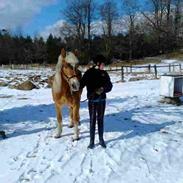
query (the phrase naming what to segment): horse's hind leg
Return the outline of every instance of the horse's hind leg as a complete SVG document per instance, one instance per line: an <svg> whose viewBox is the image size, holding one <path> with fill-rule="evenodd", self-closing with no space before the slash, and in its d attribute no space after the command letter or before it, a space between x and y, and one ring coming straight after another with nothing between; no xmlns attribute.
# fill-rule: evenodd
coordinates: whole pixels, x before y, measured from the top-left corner
<svg viewBox="0 0 183 183"><path fill-rule="evenodd" d="M62 120L61 109L61 105L57 104L55 104L56 111L57 115L57 126L56 133L54 137L57 138L61 137L62 129Z"/></svg>
<svg viewBox="0 0 183 183"><path fill-rule="evenodd" d="M74 140L79 140L79 127L78 129L79 121L79 105L77 105L73 107L73 115L74 129Z"/></svg>

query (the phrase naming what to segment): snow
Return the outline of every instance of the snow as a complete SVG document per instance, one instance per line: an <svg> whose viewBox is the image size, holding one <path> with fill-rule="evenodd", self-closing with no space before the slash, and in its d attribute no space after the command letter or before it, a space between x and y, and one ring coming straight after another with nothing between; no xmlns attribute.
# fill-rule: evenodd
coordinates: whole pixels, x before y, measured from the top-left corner
<svg viewBox="0 0 183 183"><path fill-rule="evenodd" d="M175 59L163 59L165 60L161 60L161 62L167 64L171 64L182 63L182 61Z"/></svg>
<svg viewBox="0 0 183 183"><path fill-rule="evenodd" d="M105 117L105 132L104 137L108 147L105 149L98 145L98 134L96 134L96 147L92 150L88 150L87 146L89 142L89 118L87 106L87 102L82 102L80 110L81 122L80 128L81 140L72 142L73 129L68 128L69 117L67 108L63 108L63 136L59 139L52 138L55 132L56 122L55 110L51 95L51 89L42 87L31 91L22 91L11 89L7 87L0 87L0 130L5 130L8 138L4 139L0 139L0 182L5 183L23 183L27 182L44 183L56 183L60 182L69 183L133 183L137 182L142 183L182 183L183 181L183 123L182 119L183 113L183 107L159 103L160 98L159 94L160 84L160 80L145 80L133 82L114 82L120 79L118 75L112 74L111 77L114 84L113 90L108 95ZM83 101L86 97L86 89L81 96ZM2 71L4 75L12 71ZM16 75L20 71L12 72Z"/></svg>

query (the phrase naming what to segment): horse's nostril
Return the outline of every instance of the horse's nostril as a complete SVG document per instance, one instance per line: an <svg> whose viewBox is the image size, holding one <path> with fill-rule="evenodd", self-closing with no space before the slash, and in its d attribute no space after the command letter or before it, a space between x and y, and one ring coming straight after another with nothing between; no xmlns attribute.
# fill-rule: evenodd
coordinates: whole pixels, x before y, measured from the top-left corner
<svg viewBox="0 0 183 183"><path fill-rule="evenodd" d="M73 82L72 87L74 89L76 89L76 86Z"/></svg>
<svg viewBox="0 0 183 183"><path fill-rule="evenodd" d="M72 82L71 87L73 91L78 91L79 90L79 86L75 83L73 83Z"/></svg>

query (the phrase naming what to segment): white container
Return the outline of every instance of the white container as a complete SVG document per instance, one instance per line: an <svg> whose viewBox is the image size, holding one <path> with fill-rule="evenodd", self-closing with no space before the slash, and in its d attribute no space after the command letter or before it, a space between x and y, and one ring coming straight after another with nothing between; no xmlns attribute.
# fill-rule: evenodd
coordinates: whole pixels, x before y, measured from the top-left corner
<svg viewBox="0 0 183 183"><path fill-rule="evenodd" d="M163 75L162 77L161 75L160 84L160 95L167 97L178 97L183 96L183 75Z"/></svg>

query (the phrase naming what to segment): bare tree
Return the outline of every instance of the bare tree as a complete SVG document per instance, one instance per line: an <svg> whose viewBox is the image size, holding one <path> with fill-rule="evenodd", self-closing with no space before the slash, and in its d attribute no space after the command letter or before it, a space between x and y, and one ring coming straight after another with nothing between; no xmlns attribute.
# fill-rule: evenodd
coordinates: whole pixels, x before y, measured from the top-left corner
<svg viewBox="0 0 183 183"><path fill-rule="evenodd" d="M74 34L78 40L80 45L81 45L84 43L84 39L88 37L89 43L91 39L91 23L93 19L94 13L94 0L71 0L69 1L68 1L66 9L64 10L64 14L68 22L68 24L70 24L71 25L64 28L70 27L69 28L69 29L72 28L72 32L75 32L75 34Z"/></svg>
<svg viewBox="0 0 183 183"><path fill-rule="evenodd" d="M101 5L100 10L100 15L102 20L106 27L107 28L103 27L104 33L106 35L110 38L111 38L113 30L113 26L112 26L114 22L118 17L118 13L116 3L112 0L105 0L105 2Z"/></svg>
<svg viewBox="0 0 183 183"><path fill-rule="evenodd" d="M123 7L123 11L124 11L126 16L128 16L128 23L127 21L129 32L129 60L133 59L132 58L133 52L133 46L135 35L135 24L138 8L138 4L136 0L122 0Z"/></svg>
<svg viewBox="0 0 183 183"><path fill-rule="evenodd" d="M100 13L101 19L103 23L104 40L105 48L105 56L109 59L111 57L112 45L112 41L113 27L113 23L117 20L118 16L118 12L116 4L113 0L105 0L105 1L100 7Z"/></svg>
<svg viewBox="0 0 183 183"><path fill-rule="evenodd" d="M147 4L148 3L149 3L152 9L152 12L151 13L143 12L142 13L147 20L149 24L152 28L155 33L155 37L157 37L157 41L158 49L161 53L162 52L161 43L161 36L162 38L161 34L164 33L166 33L166 30L164 29L162 24L163 20L163 14L165 10L165 6L163 6L163 0L148 0Z"/></svg>
<svg viewBox="0 0 183 183"><path fill-rule="evenodd" d="M66 18L67 22L74 26L75 32L76 32L76 36L80 42L84 36L85 32L85 25L82 20L83 9L81 8L82 4L81 5L81 0L71 0L70 2L69 0L66 8L64 11L64 14Z"/></svg>
<svg viewBox="0 0 183 183"><path fill-rule="evenodd" d="M61 26L59 32L60 30L60 34L62 38L72 37L76 37L77 35L76 36L75 26L72 25L66 22L63 22L63 25Z"/></svg>
<svg viewBox="0 0 183 183"><path fill-rule="evenodd" d="M150 2L152 6L152 13L147 14L149 13L142 12L142 13L146 18L153 29L157 38L159 50L162 51L166 46L166 50L169 49L170 49L171 51L172 47L176 46L176 42L177 36L181 26L180 27L181 8L181 1L183 0L148 0L149 4Z"/></svg>
<svg viewBox="0 0 183 183"><path fill-rule="evenodd" d="M148 0L150 4L152 7L152 13L142 12L142 13L147 20L149 21L149 25L150 25L155 29L159 31L165 32L163 31L166 31L162 28L163 16L164 12L165 14L165 6L162 5L164 5L163 0Z"/></svg>
<svg viewBox="0 0 183 183"><path fill-rule="evenodd" d="M87 32L88 42L88 46L89 58L90 60L91 50L91 28L92 30L91 24L94 20L95 18L95 14L96 2L95 4L94 0L84 0L84 5L87 16L87 21L86 19L87 23Z"/></svg>
<svg viewBox="0 0 183 183"><path fill-rule="evenodd" d="M84 0L86 1L85 4L86 9L87 13L87 29L88 33L87 31L88 36L88 40L91 41L91 24L94 19L95 19L95 14L94 16L95 12L95 9L96 5L94 1L95 0Z"/></svg>
<svg viewBox="0 0 183 183"><path fill-rule="evenodd" d="M183 1L181 4L181 0L175 0L175 10L174 25L174 29L175 39L177 43L182 36L183 39Z"/></svg>

